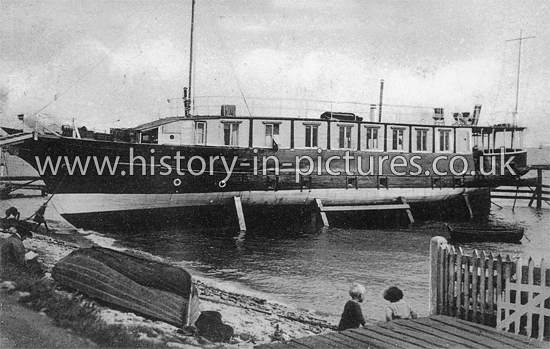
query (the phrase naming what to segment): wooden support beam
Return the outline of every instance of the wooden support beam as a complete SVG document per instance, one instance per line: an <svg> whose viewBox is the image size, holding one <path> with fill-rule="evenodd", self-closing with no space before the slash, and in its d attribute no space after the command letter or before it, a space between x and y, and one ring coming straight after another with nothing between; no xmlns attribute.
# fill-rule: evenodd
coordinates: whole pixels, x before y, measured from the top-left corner
<svg viewBox="0 0 550 349"><path fill-rule="evenodd" d="M322 210L325 212L340 211L358 211L381 210L387 210L406 209L410 209L410 206L407 204L387 204L383 205L361 205L339 206L323 206Z"/></svg>
<svg viewBox="0 0 550 349"><path fill-rule="evenodd" d="M468 194L463 194L463 196L465 200L466 205L468 209L470 217L471 220L472 218L473 220L474 216L470 203Z"/></svg>
<svg viewBox="0 0 550 349"><path fill-rule="evenodd" d="M319 199L315 199L315 202L317 206L319 214L322 220L324 226L329 226L329 224L327 216L321 200Z"/></svg>
<svg viewBox="0 0 550 349"><path fill-rule="evenodd" d="M535 199L535 194L532 196L517 196L517 197L509 195L491 195L491 199L508 199L527 200L531 200L530 205ZM540 198L543 200L547 200L550 198L545 197Z"/></svg>
<svg viewBox="0 0 550 349"><path fill-rule="evenodd" d="M246 231L247 230L246 225L244 214L244 212L242 206L241 198L237 196L234 196L234 202L240 229L241 233Z"/></svg>
<svg viewBox="0 0 550 349"><path fill-rule="evenodd" d="M536 199L536 207L537 209L541 209L542 207L542 168L538 168L537 171L537 175L536 194L537 194Z"/></svg>
<svg viewBox="0 0 550 349"><path fill-rule="evenodd" d="M400 197L400 199L404 206L406 206L405 209L406 212L408 216L410 223L410 224L414 224L415 222L414 218L410 209L410 205L409 205L404 197Z"/></svg>

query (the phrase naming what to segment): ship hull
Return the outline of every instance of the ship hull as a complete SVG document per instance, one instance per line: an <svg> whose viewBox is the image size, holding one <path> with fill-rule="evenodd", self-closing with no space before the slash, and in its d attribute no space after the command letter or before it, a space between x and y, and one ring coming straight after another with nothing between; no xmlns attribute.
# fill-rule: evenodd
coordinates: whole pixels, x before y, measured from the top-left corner
<svg viewBox="0 0 550 349"><path fill-rule="evenodd" d="M32 165L39 173L53 196L51 202L66 220L80 228L100 229L108 225L134 226L138 221L164 224L173 221L181 221L196 215L212 218L197 219L199 223L220 222L219 216L228 213L219 207L234 207L234 197L239 197L245 210L274 211L289 212L288 208L296 208L300 212L306 212L316 198L326 205L356 205L389 204L405 197L415 216L426 218L437 216L448 206L460 206L461 210L467 209L463 195L468 194L474 214L487 212L490 205L489 189L496 185L498 178L483 176L476 172L473 154L446 154L426 153L420 154L410 153L301 149L259 149L224 147L177 146L77 139L54 136L35 135L9 147L14 153ZM271 157L276 157L280 163L278 170L273 169L273 161ZM107 158L118 166L112 169L104 162ZM352 158L348 165L343 159L346 155ZM303 156L312 159L311 163L302 160ZM176 156L187 161L174 161ZM393 163L400 164L394 172Z"/></svg>
<svg viewBox="0 0 550 349"><path fill-rule="evenodd" d="M336 189L280 191L274 192L263 191L183 194L62 194L54 195L51 201L58 212L69 222L78 227L92 229L102 228L110 232L113 228L131 232L138 226L181 224L218 227L232 225L236 216L234 210L234 197L239 197L244 207L247 220L253 226L268 226L272 223L280 224L294 220L303 222L317 213L314 203L314 199L320 199L325 206L350 205L369 205L394 204L401 197L406 198L415 218L421 219L446 218L469 218L469 212L463 196L468 195L473 213L478 217L488 213L490 206L490 193L488 189L480 188L394 188L381 190L373 188L368 189ZM355 212L353 216L335 212L330 214L344 223L354 222L359 224L368 222L375 224L379 221L398 219L396 222L403 220L403 212L397 212L381 215L376 211Z"/></svg>

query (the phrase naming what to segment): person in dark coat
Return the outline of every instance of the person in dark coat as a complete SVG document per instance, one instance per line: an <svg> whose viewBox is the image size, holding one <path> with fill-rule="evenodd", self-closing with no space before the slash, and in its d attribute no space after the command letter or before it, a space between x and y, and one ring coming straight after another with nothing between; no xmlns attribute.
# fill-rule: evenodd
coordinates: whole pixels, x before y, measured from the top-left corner
<svg viewBox="0 0 550 349"><path fill-rule="evenodd" d="M366 291L365 287L362 284L355 283L350 287L349 293L352 299L348 301L345 305L338 328L339 331L341 331L352 328L357 328L366 324L365 320L363 316L362 311L360 304L363 300L363 296Z"/></svg>
<svg viewBox="0 0 550 349"><path fill-rule="evenodd" d="M29 261L25 259L26 250L22 242L28 237L32 237L32 233L22 228L18 229L16 226L12 226L7 229L11 236L0 241L0 279L5 279L15 277L17 277L22 274L37 275L43 274L37 260Z"/></svg>

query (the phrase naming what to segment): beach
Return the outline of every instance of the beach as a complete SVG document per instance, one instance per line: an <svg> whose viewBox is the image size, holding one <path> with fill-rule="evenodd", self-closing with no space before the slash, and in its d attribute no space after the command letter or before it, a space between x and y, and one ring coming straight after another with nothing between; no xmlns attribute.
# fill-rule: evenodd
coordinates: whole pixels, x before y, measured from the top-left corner
<svg viewBox="0 0 550 349"><path fill-rule="evenodd" d="M202 278L195 278L195 284L199 290L202 310L218 311L222 316L222 322L234 328L235 334L230 343L211 343L204 339L183 335L178 332L178 328L163 322L144 318L135 314L112 309L100 304L100 316L106 323L116 325L124 325L130 334L139 331L139 336L144 341L175 347L197 347L250 348L257 344L271 342L274 336L279 340L287 340L331 331L332 324L325 319L306 310L294 308L290 306L249 295L239 293L234 289L228 291L216 286L213 280ZM95 243L83 237L68 234L62 231L58 234L54 232L48 233L42 230L23 242L27 250L36 252L48 279L55 263L76 249L90 247ZM140 252L146 257L167 262L159 257ZM9 235L5 232L0 234L4 238ZM11 203L18 202L14 198Z"/></svg>

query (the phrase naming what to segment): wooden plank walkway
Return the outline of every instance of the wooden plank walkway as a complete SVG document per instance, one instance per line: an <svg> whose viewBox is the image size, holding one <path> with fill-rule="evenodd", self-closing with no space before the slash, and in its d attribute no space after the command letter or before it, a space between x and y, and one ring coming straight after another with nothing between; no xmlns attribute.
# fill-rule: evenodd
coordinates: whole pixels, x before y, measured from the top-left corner
<svg viewBox="0 0 550 349"><path fill-rule="evenodd" d="M450 317L439 315L434 315L427 317L410 320L399 320L378 325L369 325L363 328L331 333L292 340L286 343L273 343L261 345L254 347L260 349L310 349L359 348L381 349L390 348L417 349L461 348L488 349L539 348L550 348L550 342L543 342L520 335L498 331L494 328Z"/></svg>

